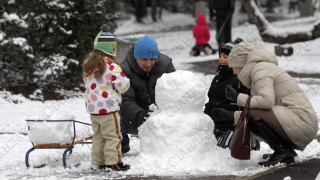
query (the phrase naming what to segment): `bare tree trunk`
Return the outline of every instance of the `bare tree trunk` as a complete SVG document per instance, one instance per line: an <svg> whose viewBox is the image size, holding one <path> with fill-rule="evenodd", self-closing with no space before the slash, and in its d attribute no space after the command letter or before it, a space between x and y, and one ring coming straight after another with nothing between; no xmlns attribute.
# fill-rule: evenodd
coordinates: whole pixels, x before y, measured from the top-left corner
<svg viewBox="0 0 320 180"><path fill-rule="evenodd" d="M162 18L162 14L163 6L164 2L163 1L165 0L160 0L158 1L159 5L159 9L160 7L158 14L160 21Z"/></svg>
<svg viewBox="0 0 320 180"><path fill-rule="evenodd" d="M273 13L274 11L273 12L274 5L273 4L273 0L267 0L267 4L266 2L267 8L267 12L269 13Z"/></svg>
<svg viewBox="0 0 320 180"><path fill-rule="evenodd" d="M151 0L150 4L151 6L151 16L153 21L156 22L157 20L157 16L156 18L157 14L157 0Z"/></svg>
<svg viewBox="0 0 320 180"><path fill-rule="evenodd" d="M269 23L266 19L259 10L259 12L255 12L259 9L258 8L255 2L251 0L243 0L243 5L245 9L247 12L249 19L250 23L252 23L256 25L261 35L261 32L264 32L269 24Z"/></svg>
<svg viewBox="0 0 320 180"><path fill-rule="evenodd" d="M136 11L135 13L137 22L142 23L142 19L147 13L146 6L147 8L147 1L145 0L136 0L135 3L135 11Z"/></svg>
<svg viewBox="0 0 320 180"><path fill-rule="evenodd" d="M320 37L320 21L319 21L315 24L313 29L309 32L297 32L287 33L287 36L281 36L273 34L266 32L267 27L273 27L270 24L259 10L254 1L255 0L243 0L243 5L246 10L249 17L249 21L257 26L258 29L263 41L267 42L271 42L280 44L291 43L307 41L315 39L319 37Z"/></svg>

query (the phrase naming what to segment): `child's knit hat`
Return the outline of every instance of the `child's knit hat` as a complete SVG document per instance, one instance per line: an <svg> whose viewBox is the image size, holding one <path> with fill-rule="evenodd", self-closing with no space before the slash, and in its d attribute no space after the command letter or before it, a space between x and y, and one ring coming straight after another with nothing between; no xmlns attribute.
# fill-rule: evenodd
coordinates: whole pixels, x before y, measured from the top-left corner
<svg viewBox="0 0 320 180"><path fill-rule="evenodd" d="M243 41L243 39L239 38L237 38L234 42L230 42L223 45L220 50L219 53L219 57L221 52L222 52L227 55L229 55L231 51L232 48L236 45Z"/></svg>
<svg viewBox="0 0 320 180"><path fill-rule="evenodd" d="M105 24L104 23L101 27L101 30L97 35L94 41L94 48L95 50L99 50L105 53L106 54L116 57L117 42L116 42L115 38L111 32L109 26Z"/></svg>
<svg viewBox="0 0 320 180"><path fill-rule="evenodd" d="M156 41L152 38L147 36L144 36L136 41L134 48L134 58L137 59L143 58L158 59L158 45Z"/></svg>

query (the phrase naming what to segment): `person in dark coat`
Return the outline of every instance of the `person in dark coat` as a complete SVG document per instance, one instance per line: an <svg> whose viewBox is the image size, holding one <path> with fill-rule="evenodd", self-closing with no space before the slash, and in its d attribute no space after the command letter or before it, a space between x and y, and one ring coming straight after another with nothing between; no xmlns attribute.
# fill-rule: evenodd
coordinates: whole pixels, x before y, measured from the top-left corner
<svg viewBox="0 0 320 180"><path fill-rule="evenodd" d="M169 73L175 71L171 58L159 52L157 43L152 37L145 36L136 41L134 46L129 51L125 59L120 65L124 73L130 80L130 87L128 91L122 95L122 102L119 113L121 118L121 132L123 137L122 146L122 153L126 153L130 150L128 133L131 134L138 134L138 127L144 122L149 115L149 107L151 104L155 104L155 88L157 79L161 77L165 73Z"/></svg>
<svg viewBox="0 0 320 180"><path fill-rule="evenodd" d="M213 17L216 17L216 29L217 33L216 38L220 49L224 43L231 42L232 36L231 32L232 24L232 15L234 12L235 4L235 0L209 0L209 5L210 19L213 19Z"/></svg>
<svg viewBox="0 0 320 180"><path fill-rule="evenodd" d="M214 130L214 134L217 140L217 145L223 148L228 148L230 143L234 128L234 119L232 113L228 117L219 115L214 109L219 109L223 111L229 112L234 112L239 110L239 108L234 102L234 104L229 100L225 96L225 89L227 85L232 86L236 91L241 93L250 94L250 89L246 88L237 78L237 76L233 74L233 69L228 67L228 57L231 50L235 45L243 41L241 38L237 38L235 42L230 42L226 44L220 49L219 54L219 64L217 70L217 74L214 78L209 89L208 94L209 101L205 105L204 113L210 116L214 122L215 125ZM252 139L251 148L255 150L259 150L259 143L253 136Z"/></svg>

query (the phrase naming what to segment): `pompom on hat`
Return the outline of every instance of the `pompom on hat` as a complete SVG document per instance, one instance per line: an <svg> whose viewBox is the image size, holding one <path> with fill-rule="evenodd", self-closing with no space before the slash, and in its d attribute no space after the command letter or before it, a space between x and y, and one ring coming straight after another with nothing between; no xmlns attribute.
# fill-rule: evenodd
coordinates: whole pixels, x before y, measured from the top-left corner
<svg viewBox="0 0 320 180"><path fill-rule="evenodd" d="M248 58L249 53L256 49L263 49L263 47L261 44L249 42L242 42L233 47L230 53L228 58L229 62L229 67L232 68L242 68L246 65L247 61L247 56Z"/></svg>
<svg viewBox="0 0 320 180"><path fill-rule="evenodd" d="M136 41L134 48L134 58L137 59L143 58L158 59L158 45L156 41L152 38L148 36L144 36Z"/></svg>
<svg viewBox="0 0 320 180"><path fill-rule="evenodd" d="M104 24L101 26L101 30L97 35L94 41L94 48L95 50L99 50L108 55L110 55L116 57L117 43L114 36L110 31L110 27L108 25Z"/></svg>
<svg viewBox="0 0 320 180"><path fill-rule="evenodd" d="M230 42L223 45L219 51L219 56L220 58L220 54L221 52L227 55L229 55L231 51L231 50L233 47L241 42L243 42L243 39L239 38L237 38L234 42Z"/></svg>

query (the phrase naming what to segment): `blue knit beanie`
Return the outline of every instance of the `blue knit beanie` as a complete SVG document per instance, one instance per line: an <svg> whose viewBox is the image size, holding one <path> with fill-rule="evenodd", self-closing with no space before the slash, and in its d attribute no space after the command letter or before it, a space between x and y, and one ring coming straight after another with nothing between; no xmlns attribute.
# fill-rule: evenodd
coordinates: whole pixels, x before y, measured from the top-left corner
<svg viewBox="0 0 320 180"><path fill-rule="evenodd" d="M136 41L134 49L134 58L136 59L143 58L158 59L158 45L156 41L152 38L147 36L144 36Z"/></svg>

